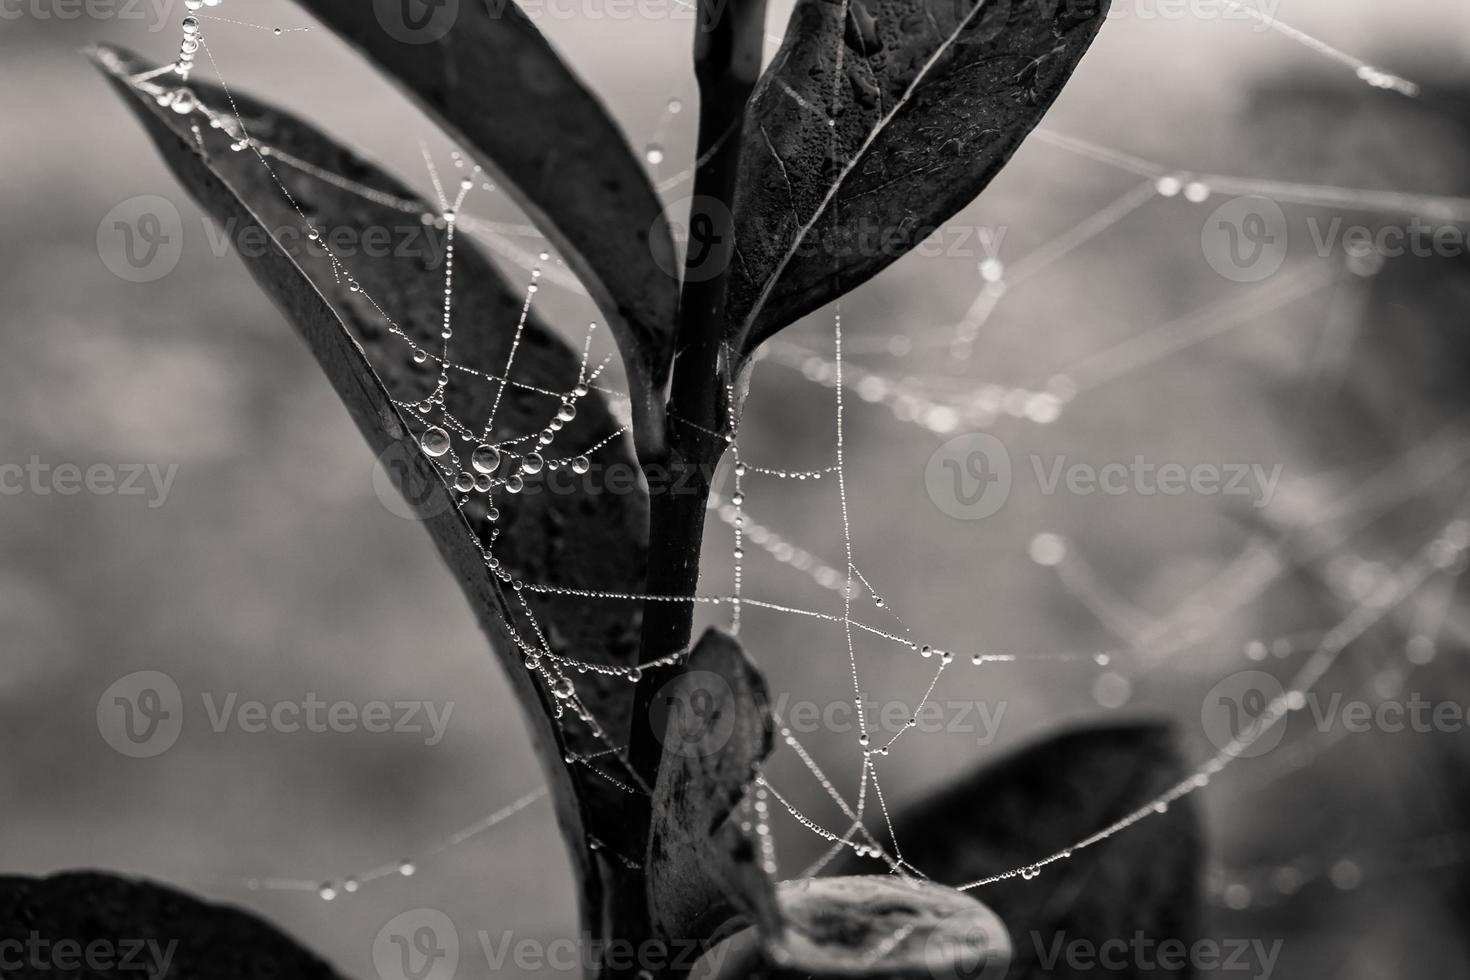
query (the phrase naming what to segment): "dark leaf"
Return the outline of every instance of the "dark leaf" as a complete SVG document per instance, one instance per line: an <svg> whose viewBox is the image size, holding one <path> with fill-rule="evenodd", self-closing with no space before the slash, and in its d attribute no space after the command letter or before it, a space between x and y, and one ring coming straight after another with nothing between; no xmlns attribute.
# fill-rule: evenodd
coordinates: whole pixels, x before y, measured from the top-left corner
<svg viewBox="0 0 1470 980"><path fill-rule="evenodd" d="M792 321L861 284L907 252L979 194L1046 112L1095 36L1108 6L1104 0L798 0L784 40L748 107L736 200L736 247L730 274L728 309L732 334L747 352Z"/></svg>
<svg viewBox="0 0 1470 980"><path fill-rule="evenodd" d="M408 408L434 390L440 371L435 359L416 364L401 333L432 354L441 351L445 232L421 221L427 207L398 181L297 119L232 92L245 127L270 165L251 151L231 152L232 135L206 124L205 111L216 111L226 128L239 125L218 89L194 85L203 108L185 116L156 104L157 87L131 80L143 67L131 56L104 50L96 56L187 189L228 233L252 275L302 335L379 459L383 474L412 502L495 645L530 719L570 849L588 888L595 880L587 865L584 831L635 859L642 853L618 816L627 779L612 756L568 768L562 761L568 751L584 756L625 743L634 684L621 677L567 670L578 696L607 733L603 742L568 711L562 725L552 721L555 699L543 674L522 667L520 643L538 646L537 631L519 602L488 569L483 555L491 540L486 495L472 493L462 509L437 466L417 447L426 423ZM625 438L614 438L589 456L600 478L622 468L628 478L626 492L612 492L610 479L596 494L567 481L568 469L527 479L527 492L493 496L501 512L494 552L506 574L573 587L636 592L643 578L647 500L635 483L635 464ZM456 241L451 362L489 378L451 368L444 409L479 432L491 413L522 307L523 292L507 288L496 269L461 234ZM579 380L580 357L532 315L525 324L491 441L534 434L546 424ZM636 662L640 612L635 604L523 593L553 654L585 662L624 667ZM583 397L551 447L579 455L616 434L618 425L595 389ZM307 218L329 245L341 238L361 244L342 251L341 267L307 235ZM456 439L445 469L467 469L473 441ZM367 247L372 233L387 234L388 250ZM347 178L353 186L319 178L321 171ZM594 766L616 771L615 783L593 771ZM518 461L507 458L499 472L503 478Z"/></svg>
<svg viewBox="0 0 1470 980"><path fill-rule="evenodd" d="M1189 775L1175 747L1171 728L1162 723L1118 723L1077 728L1051 737L982 769L894 816L894 828L906 860L942 884L959 885L1030 864L1082 840L1142 806ZM1060 942L1126 940L1139 933L1156 941L1173 938L1189 946L1200 931L1201 828L1191 798L1184 797L1168 809L1044 869L1033 879L1013 878L974 891L1010 926L1016 946L1010 978L1037 978L1048 975L1041 965Z"/></svg>
<svg viewBox="0 0 1470 980"><path fill-rule="evenodd" d="M746 930L708 951L692 975L699 980L857 980L1002 980L1011 956L1010 941L1005 925L984 905L964 893L916 879L887 876L860 876L783 881L777 892L783 931L778 939L762 943L755 929Z"/></svg>
<svg viewBox="0 0 1470 980"><path fill-rule="evenodd" d="M764 679L735 639L712 628L700 639L680 672L655 694L651 704L653 731L662 734L663 754L653 796L649 850L645 864L647 895L655 926L665 938L688 942L706 941L738 914L769 930L776 925L773 883L763 871L759 845L752 830L750 794L761 765L773 746L773 726Z"/></svg>
<svg viewBox="0 0 1470 980"><path fill-rule="evenodd" d="M662 439L663 387L670 363L678 300L677 263L662 204L621 132L594 95L576 77L513 0L452 0L436 3L402 0L298 0L299 4L367 56L406 91L488 169L564 255L597 302L619 342L631 381L640 450L649 438Z"/></svg>
<svg viewBox="0 0 1470 980"><path fill-rule="evenodd" d="M44 878L0 876L0 950L6 951L2 975L9 980L52 980L63 977L85 977L100 980L209 978L213 980L263 980L288 977L294 980L336 980L340 975L329 965L262 920L235 908L207 903L167 887L96 872L67 872Z"/></svg>

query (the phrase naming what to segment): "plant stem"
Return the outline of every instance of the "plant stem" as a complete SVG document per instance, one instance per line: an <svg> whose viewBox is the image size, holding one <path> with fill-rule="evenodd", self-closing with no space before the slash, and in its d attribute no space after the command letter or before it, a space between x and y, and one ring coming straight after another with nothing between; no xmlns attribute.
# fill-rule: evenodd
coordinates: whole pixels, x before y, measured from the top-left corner
<svg viewBox="0 0 1470 980"><path fill-rule="evenodd" d="M651 500L647 594L687 599L696 592L705 515L713 472L732 435L728 389L736 367L723 357L725 295L734 233L731 209L737 177L745 108L759 76L765 17L765 0L700 0L694 48L695 72L701 90L697 164L689 225L692 237L686 263L668 417L668 458ZM660 734L651 730L649 709L657 691L678 671L674 666L648 670L636 688L629 752L630 765L650 787L655 784L661 752ZM645 662L688 649L692 637L693 603L685 601L645 601L641 653ZM709 266L710 250L723 258L714 269Z"/></svg>
<svg viewBox="0 0 1470 980"><path fill-rule="evenodd" d="M694 189L689 226L693 233L686 264L667 417L667 455L644 464L650 488L649 562L644 593L686 599L696 594L704 522L713 473L733 433L728 387L738 367L724 358L725 296L734 232L732 210L745 108L760 72L765 0L700 0L694 50L696 75L700 86L700 114ZM682 668L671 666L647 669L636 686L630 726L629 765L649 790L656 786L664 733L653 731L651 706L658 691ZM612 875L606 888L605 930L609 938L644 942L655 932L642 873ZM689 649L693 619L693 602L644 600L640 660L644 663ZM652 800L642 793L631 795L628 818L646 852ZM713 268L708 263L710 248L718 258ZM606 980L623 980L613 971L607 971ZM671 967L666 976L684 972Z"/></svg>

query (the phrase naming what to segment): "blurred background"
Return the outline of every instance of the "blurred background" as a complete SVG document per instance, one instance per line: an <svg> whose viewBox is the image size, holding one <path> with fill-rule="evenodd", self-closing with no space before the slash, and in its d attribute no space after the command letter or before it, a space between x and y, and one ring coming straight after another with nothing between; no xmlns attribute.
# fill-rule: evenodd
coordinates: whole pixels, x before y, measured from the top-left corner
<svg viewBox="0 0 1470 980"><path fill-rule="evenodd" d="M896 806L1006 748L1076 720L1150 711L1176 718L1191 760L1218 749L1220 691L1245 704L1253 670L1288 679L1317 640L1457 516L1470 457L1464 417L1470 265L1463 248L1389 257L1316 241L1335 226L1467 228L1470 187L1470 7L1434 1L1282 0L1272 14L1421 88L1413 98L1254 20L1121 3L1039 132L977 202L843 305L849 394L845 425L854 559L887 607L860 599L859 617L891 628L890 612L958 659L932 698L988 707L990 721L907 735L878 765L887 801ZM351 975L371 977L373 936L398 911L427 905L447 911L461 930L555 939L575 929L571 873L544 800L437 858L417 854L541 785L517 705L427 535L379 500L369 453L304 347L227 252L79 50L93 40L127 45L159 63L175 55L183 3L118 5L96 16L61 17L70 4L8 2L0 26L3 354L0 358L0 463L153 465L175 476L154 494L5 492L0 532L1 870L31 873L90 866L142 874L259 910ZM1278 977L1470 976L1467 742L1462 730L1348 732L1304 714L1292 717L1278 745L1231 768L1200 795L1211 838L1213 933L1283 939ZM313 120L426 190L421 141L443 166L452 147L381 78L286 2L224 2L205 29L224 80ZM594 3L577 15L536 21L604 99L660 181L688 166L695 118L687 15L613 17ZM216 733L196 711L169 752L126 759L98 735L98 701L113 682L141 669L166 672L190 700L421 700L454 707L442 741L414 734ZM1463 660L1470 629L1452 562L1345 653L1319 689L1373 704L1419 696L1470 710ZM843 537L835 480L746 477L745 594L839 614ZM825 310L781 335L757 370L740 437L741 457L760 468L821 471L834 463L832 316ZM834 624L747 607L740 634L782 699L827 705L848 696L845 640ZM1255 466L1242 495L1048 492L1037 474L1139 458L1155 464ZM110 271L105 216L139 195L164 196L183 216L183 255L167 276L137 283ZM951 516L933 474L951 439L975 431L1000 439L1013 465L1010 497L982 520ZM1269 277L1221 261L1218 208L1251 191L1278 207L1291 241ZM862 682L874 701L918 705L933 664L860 639ZM771 783L828 827L841 822L801 763L784 751L772 762ZM860 765L851 731L813 731L802 740L849 796ZM826 843L779 811L774 823L783 872L795 875ZM703 592L729 591L731 528L711 520ZM551 285L546 305L575 327L592 314L585 298ZM405 859L417 870L342 894L346 877ZM524 221L501 195L470 207L485 222ZM333 884L332 902L312 887L250 887L270 879ZM1309 205L1283 182L1331 189ZM975 652L1016 654L1016 661L970 666ZM778 36L790 4L774 2L769 25Z"/></svg>

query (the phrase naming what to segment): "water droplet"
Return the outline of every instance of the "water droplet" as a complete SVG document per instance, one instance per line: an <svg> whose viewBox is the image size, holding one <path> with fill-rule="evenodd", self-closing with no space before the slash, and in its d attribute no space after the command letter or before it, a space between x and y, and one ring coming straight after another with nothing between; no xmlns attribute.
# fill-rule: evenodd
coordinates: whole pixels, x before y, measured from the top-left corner
<svg viewBox="0 0 1470 980"><path fill-rule="evenodd" d="M500 464L500 452L495 447L485 444L480 444L473 452L471 458L472 466L481 473L486 474L494 473Z"/></svg>
<svg viewBox="0 0 1470 980"><path fill-rule="evenodd" d="M570 679L563 677L557 680L553 687L553 694L560 699L565 699L569 698L575 693L573 684Z"/></svg>
<svg viewBox="0 0 1470 980"><path fill-rule="evenodd" d="M493 480L490 474L486 474L482 473L475 477L474 482L474 488L481 493L486 493L490 491L493 485Z"/></svg>
<svg viewBox="0 0 1470 980"><path fill-rule="evenodd" d="M410 861L405 860L399 865L399 874L405 877L412 877L416 872L416 866Z"/></svg>
<svg viewBox="0 0 1470 980"><path fill-rule="evenodd" d="M576 416L576 409L571 403L563 403L557 413L557 418L563 422L569 422Z"/></svg>
<svg viewBox="0 0 1470 980"><path fill-rule="evenodd" d="M318 892L320 898L326 901L333 901L337 896L337 891L332 883L328 882L321 885Z"/></svg>
<svg viewBox="0 0 1470 980"><path fill-rule="evenodd" d="M656 165L660 164L664 159L664 151L660 145L651 143L645 149L645 157L649 164Z"/></svg>
<svg viewBox="0 0 1470 980"><path fill-rule="evenodd" d="M1056 534L1048 532L1044 532L1034 536L1028 546L1028 554L1032 561L1044 567L1052 567L1061 563L1066 558L1067 548L1065 539Z"/></svg>
<svg viewBox="0 0 1470 980"><path fill-rule="evenodd" d="M432 457L440 457L447 453L450 447L450 437L442 427L434 426L426 430L421 439L421 445L425 453Z"/></svg>
<svg viewBox="0 0 1470 980"><path fill-rule="evenodd" d="M421 364L426 362L428 355L426 351L420 349L415 351L412 357L414 363Z"/></svg>
<svg viewBox="0 0 1470 980"><path fill-rule="evenodd" d="M572 460L572 468L575 474L586 474L590 469L590 461L586 455L579 455Z"/></svg>
<svg viewBox="0 0 1470 980"><path fill-rule="evenodd" d="M1183 182L1176 176L1169 175L1158 178L1155 185L1157 193L1165 197L1172 197L1177 195L1182 188Z"/></svg>
<svg viewBox="0 0 1470 980"><path fill-rule="evenodd" d="M524 480L517 474L513 474L504 482L504 487L507 492L513 494L517 494L521 492L524 487Z"/></svg>
<svg viewBox="0 0 1470 980"><path fill-rule="evenodd" d="M1020 870L1020 876L1022 879L1027 881L1035 879L1040 873L1038 868L1034 867L1027 867Z"/></svg>
<svg viewBox="0 0 1470 980"><path fill-rule="evenodd" d="M630 682L636 683L641 680L643 673L641 667L635 666L628 671L627 677Z"/></svg>
<svg viewBox="0 0 1470 980"><path fill-rule="evenodd" d="M460 472L456 477L454 485L454 489L458 492L463 493L467 493L474 489L475 483L474 477L469 472Z"/></svg>
<svg viewBox="0 0 1470 980"><path fill-rule="evenodd" d="M544 458L538 453L533 452L524 456L521 463L521 469L524 473L533 475L541 472L544 466Z"/></svg>
<svg viewBox="0 0 1470 980"><path fill-rule="evenodd" d="M183 115L191 114L199 105L198 99L192 91L186 88L180 88L173 92L169 101L170 106L174 112Z"/></svg>
<svg viewBox="0 0 1470 980"><path fill-rule="evenodd" d="M744 493L737 491L731 495L730 500L731 504L737 507L742 506L745 500Z"/></svg>
<svg viewBox="0 0 1470 980"><path fill-rule="evenodd" d="M354 878L347 878L343 884L343 890L348 893L353 893L357 891L359 887L359 883Z"/></svg>
<svg viewBox="0 0 1470 980"><path fill-rule="evenodd" d="M672 114L676 114L682 111L683 105L680 99L676 98L670 98L667 103L667 111Z"/></svg>

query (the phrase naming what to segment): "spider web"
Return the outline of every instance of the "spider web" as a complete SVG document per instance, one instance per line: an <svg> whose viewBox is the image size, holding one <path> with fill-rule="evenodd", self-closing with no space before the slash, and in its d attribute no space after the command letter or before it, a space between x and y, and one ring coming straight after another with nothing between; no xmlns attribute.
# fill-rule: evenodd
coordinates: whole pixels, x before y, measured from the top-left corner
<svg viewBox="0 0 1470 980"><path fill-rule="evenodd" d="M559 720L565 710L605 742L600 751L571 757L628 793L648 793L577 693L575 675L591 671L636 680L646 668L680 659L681 653L629 668L582 662L554 653L527 601L527 594L563 595L608 602L687 602L728 611L731 632L741 632L743 610L756 609L838 627L858 721L854 750L858 772L855 800L844 795L817 757L782 723L778 736L845 819L833 828L811 817L763 776L752 799L766 870L778 874L769 803L830 846L802 875L814 875L844 851L881 861L895 874L924 877L924 869L908 864L893 830L880 776L881 760L918 724L914 718L885 740L869 730L856 637L868 637L928 663L916 686L922 708L954 668L1055 661L1093 670L1131 659L1150 667L1217 635L1233 615L1263 595L1289 568L1267 536L1258 536L1168 616L1151 618L1114 593L1065 539L1047 531L1033 537L1028 554L1119 639L1116 647L1073 651L940 649L875 587L856 558L862 546L851 519L847 419L853 396L932 436L982 429L1005 417L1041 427L1055 422L1078 397L1267 313L1320 294L1345 273L1370 277L1378 266L1359 255L1340 268L1327 264L1297 269L1170 321L1149 327L1062 370L1025 386L982 383L961 374L916 376L853 363L854 356L895 360L921 349L943 350L963 369L1004 298L1140 209L1176 196L1198 205L1217 195L1262 195L1278 202L1388 215L1422 215L1470 225L1470 199L1243 178L1179 169L1042 127L1035 141L1138 179L1125 192L1014 261L984 260L976 298L959 322L915 335L874 339L845 337L841 302L832 313L831 348L818 350L780 337L765 344L757 361L830 392L835 423L833 454L798 470L757 464L737 439L730 446L731 493L711 495L710 511L733 532L730 566L733 591L688 598L566 588L554 582L522 581L495 556L496 531L483 551L487 566L510 587L531 629L507 623L530 669L553 695ZM397 404L417 426L415 435L461 503L480 499L494 522L498 498L563 467L585 473L600 450L625 437L627 423L587 446L558 446L558 433L592 390L626 408L627 396L603 379L612 355L593 361L595 322L583 335L581 364L574 388L554 393L515 380L517 344L544 284L579 294L581 288L532 227L476 217L467 208L498 191L462 153L450 155L458 180L447 180L426 147L422 158L439 210L428 217L446 232L441 345L431 351L408 337L323 241L336 275L375 307L412 362L438 365L437 383L425 399ZM1406 561L1364 586L1340 619L1322 628L1253 641L1241 653L1248 662L1300 653L1306 656L1287 684L1240 733L1183 779L1129 814L1053 853L960 887L969 891L1015 877L1029 879L1196 793L1296 711L1354 641L1436 583L1450 583L1463 571L1470 535L1464 501ZM416 214L421 206L312 165L253 139L238 114L215 113L186 88L201 51L222 87L226 84L205 38L205 24L285 35L310 30L264 26L216 16L217 0L186 17L177 62L134 78L179 112L222 129L266 168L285 166L366 198ZM519 321L496 326L515 332L508 359L495 375L455 361L454 241L469 233L527 279ZM1450 833L1369 853L1308 855L1284 864L1237 870L1215 888L1217 899L1239 909L1264 888L1289 895L1318 877L1352 888L1367 870L1384 873L1463 862L1470 856L1470 834ZM826 559L752 516L748 504L771 484L809 481L830 486L842 532L843 555ZM547 796L543 787L416 851L414 856L330 878L255 877L238 882L252 889L312 891L327 901L393 875L414 875L423 862L482 835ZM745 590L747 544L841 597L840 612L775 601ZM1421 87L1235 0L1221 1L1313 53L1345 67L1367 85L1417 99ZM559 401L538 432L495 440L496 413L508 387L527 388ZM1390 478L1397 461L1315 516L1370 515L1409 493ZM1258 788L1301 771L1344 736L1340 731L1299 745L1280 765L1255 772ZM492 385L495 393L488 419L455 418L446 410L444 392L458 384ZM1415 643L1432 645L1453 597L1446 586L1428 606L1419 605L1406 658L1416 664ZM670 97L643 154L655 173L667 157L662 142L683 101ZM656 182L660 191L676 190L691 179L698 162ZM871 601L876 623L854 612L855 601ZM827 114L792 94L809 112Z"/></svg>

